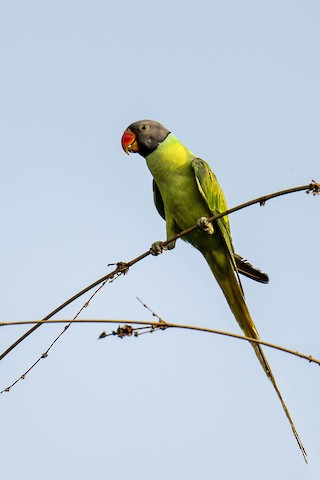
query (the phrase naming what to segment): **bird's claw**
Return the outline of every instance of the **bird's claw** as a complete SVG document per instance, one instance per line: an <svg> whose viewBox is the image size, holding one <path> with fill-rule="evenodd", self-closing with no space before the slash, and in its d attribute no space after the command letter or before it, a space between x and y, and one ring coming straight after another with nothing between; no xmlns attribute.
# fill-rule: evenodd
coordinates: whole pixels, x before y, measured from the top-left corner
<svg viewBox="0 0 320 480"><path fill-rule="evenodd" d="M156 241L151 245L150 252L153 256L156 256L160 254L164 251L168 249L168 247L163 245L164 242L160 241Z"/></svg>
<svg viewBox="0 0 320 480"><path fill-rule="evenodd" d="M199 230L211 235L214 233L214 229L212 223L205 217L200 217L197 221L197 225Z"/></svg>

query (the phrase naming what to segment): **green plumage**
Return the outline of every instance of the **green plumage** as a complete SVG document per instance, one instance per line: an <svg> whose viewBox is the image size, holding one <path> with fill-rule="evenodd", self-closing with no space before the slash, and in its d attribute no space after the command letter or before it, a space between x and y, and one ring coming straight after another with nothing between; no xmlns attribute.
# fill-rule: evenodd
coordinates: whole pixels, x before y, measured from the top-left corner
<svg viewBox="0 0 320 480"><path fill-rule="evenodd" d="M167 239L195 224L200 217L208 217L227 210L227 204L222 190L213 172L207 163L193 155L171 132L158 146L153 152L146 156L146 161L154 179L154 195L156 206L161 216L166 219ZM259 335L245 302L244 296L238 273L238 265L245 270L246 263L240 257L236 256L233 248L228 217L224 216L214 223L212 235L196 230L186 235L183 239L190 243L202 253L224 294L232 312L246 337L259 339ZM271 381L277 393L300 448L306 459L306 454L290 415L260 344L252 343L253 348L266 374Z"/></svg>
<svg viewBox="0 0 320 480"><path fill-rule="evenodd" d="M213 172L206 162L194 156L174 135L170 134L158 147L153 153L146 157L147 164L153 176L163 202L163 215L166 220L168 238L181 231L195 224L200 217L208 217L227 210L227 204L222 190ZM239 278L231 236L228 217L224 216L216 221L213 227L215 232L211 235L196 230L189 234L183 239L189 242L202 253L225 295L230 307L245 335L258 338L258 334L246 308L244 314L244 307L245 303L241 283ZM253 345L260 361L262 360L259 351L259 346Z"/></svg>

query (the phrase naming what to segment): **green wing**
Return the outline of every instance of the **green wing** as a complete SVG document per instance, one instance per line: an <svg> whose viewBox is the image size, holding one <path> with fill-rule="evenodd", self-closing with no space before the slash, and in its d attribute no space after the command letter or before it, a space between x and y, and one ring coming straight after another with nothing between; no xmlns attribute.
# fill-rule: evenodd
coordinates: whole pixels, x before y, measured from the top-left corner
<svg viewBox="0 0 320 480"><path fill-rule="evenodd" d="M227 232L227 236L229 239L230 247L232 250L239 273L246 276L251 279L261 283L268 283L269 279L267 274L262 272L250 264L249 262L233 252L233 250L230 232L230 228L228 219L226 216L219 219L222 223L219 228L225 228ZM203 161L199 159L194 159L194 161L198 165L195 167L193 166L195 173L198 186L202 196L203 196L211 211L213 211L206 199L204 191L204 187L199 187L200 180L197 177L196 168L200 179L201 175L202 170L202 178L206 178L205 170L209 171L209 178L212 177L212 183L216 186L208 187L210 192L212 188L218 192L218 203L222 206L221 211L225 211L227 208L226 200L215 176L209 166ZM153 190L154 204L160 216L165 220L165 212L163 200L159 189L154 179L153 182ZM213 206L216 199L211 199ZM210 198L214 197L211 193ZM215 213L217 213L218 209L217 207ZM206 184L209 184L207 180Z"/></svg>
<svg viewBox="0 0 320 480"><path fill-rule="evenodd" d="M222 190L216 178L209 165L204 161L198 158L192 160L192 165L199 190L209 209L212 215L221 213L227 210L227 204ZM228 251L229 256L236 272L237 272L237 268L234 255L235 254L232 243L229 221L226 215L215 222L218 227Z"/></svg>
<svg viewBox="0 0 320 480"><path fill-rule="evenodd" d="M163 200L159 189L154 179L153 182L153 191L154 203L158 212L163 219L165 220L165 212Z"/></svg>

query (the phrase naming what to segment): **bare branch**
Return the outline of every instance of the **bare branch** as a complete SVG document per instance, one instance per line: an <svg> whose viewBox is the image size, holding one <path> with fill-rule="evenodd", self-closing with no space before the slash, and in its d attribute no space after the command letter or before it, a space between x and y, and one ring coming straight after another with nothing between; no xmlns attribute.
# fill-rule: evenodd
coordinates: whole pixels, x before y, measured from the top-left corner
<svg viewBox="0 0 320 480"><path fill-rule="evenodd" d="M55 309L21 336L0 355L0 361L32 333L44 323L50 319L64 308L83 295L98 285L104 286L108 281L112 281L119 276L127 273L130 267L150 255L150 249L127 263L123 262L118 262L116 267L113 271L94 282L70 298ZM284 190L263 196L230 209L224 212L209 218L211 219L208 220L213 221L254 204L258 203L263 206L270 199L300 191L305 191L314 195L320 194L320 185L313 180L310 184L305 185ZM196 229L198 225L193 225L193 226L166 240L163 244L164 246ZM87 301L86 303L81 310L86 307ZM54 341L57 341L60 336Z"/></svg>
<svg viewBox="0 0 320 480"><path fill-rule="evenodd" d="M119 327L116 332L115 330L108 334L104 332L99 338L104 338L107 336L115 335L121 338L128 336L140 336L134 334L137 329L133 328L133 325L138 325L154 330L164 330L168 328L190 330L220 335L262 345L271 348L293 355L306 360L310 363L315 363L320 365L320 359L299 352L276 344L230 332L198 326L175 323L169 323L165 321L151 310L144 303L143 305L151 311L153 315L160 319L158 322L135 320L98 319L80 319L70 320L60 319L48 320L45 324L55 324L66 323L70 324L74 323L83 324L113 324L124 325L124 327ZM38 320L31 320L27 321L1 322L0 327L11 326L37 324ZM46 351L42 356L42 358L46 358L47 354Z"/></svg>
<svg viewBox="0 0 320 480"><path fill-rule="evenodd" d="M309 194L310 193L315 196L320 194L320 184L313 180L310 184L279 191L271 194L266 195L244 203L230 209L226 211L213 216L208 218L208 221L212 222L224 216L229 215L235 212L243 209L255 204L260 204L260 206L264 206L267 201L274 198L297 192L304 191ZM193 225L193 226L177 234L164 242L163 243L163 247L183 236L197 229L199 225Z"/></svg>

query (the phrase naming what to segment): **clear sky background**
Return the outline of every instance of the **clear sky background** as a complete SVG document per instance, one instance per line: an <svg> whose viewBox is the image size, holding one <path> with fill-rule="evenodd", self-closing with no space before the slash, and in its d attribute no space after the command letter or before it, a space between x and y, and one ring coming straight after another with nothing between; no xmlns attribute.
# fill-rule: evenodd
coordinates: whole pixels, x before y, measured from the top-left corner
<svg viewBox="0 0 320 480"><path fill-rule="evenodd" d="M145 1L17 0L0 2L0 78L1 240L1 321L39 319L83 287L110 271L107 263L130 260L148 249L153 241L165 238L165 224L153 206L150 174L141 156L126 156L119 145L123 130L136 119L149 118L162 122L195 153L209 162L217 175L230 206L284 188L301 185L320 178L319 128L320 124L320 7L318 1ZM1 477L5 479L170 479L319 479L320 464L320 367L267 348L265 352L310 457L306 467L274 391L248 343L190 331L166 331L136 338L96 340L105 326L73 325L34 370L9 393L1 395ZM320 358L319 285L320 199L299 192L232 215L231 222L235 250L271 275L268 287L243 279L248 305L262 338ZM137 295L167 321L218 328L241 333L204 260L195 249L179 241L175 250L156 258L148 257L115 282L103 288L81 317L151 320L150 314L135 300ZM0 363L1 390L14 381L45 351L62 326L43 326ZM24 331L24 327L2 327L0 340L1 352ZM58 318L72 318L89 295L62 312Z"/></svg>

